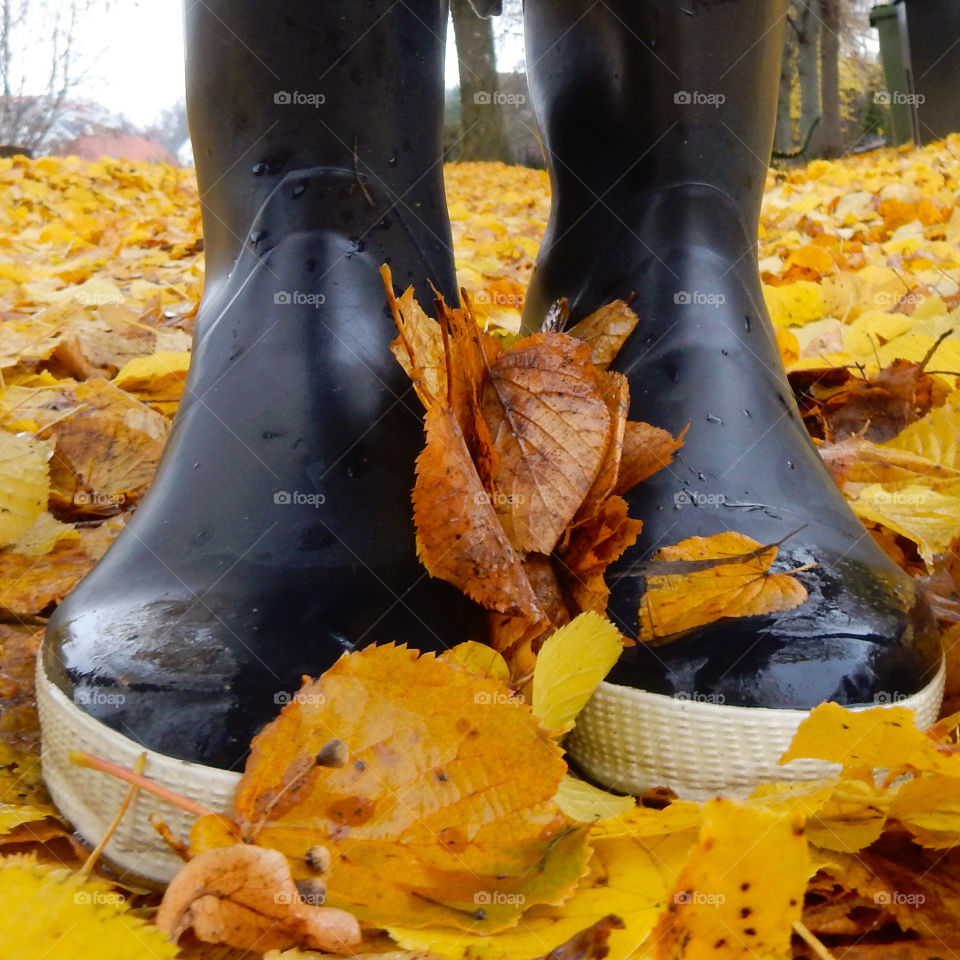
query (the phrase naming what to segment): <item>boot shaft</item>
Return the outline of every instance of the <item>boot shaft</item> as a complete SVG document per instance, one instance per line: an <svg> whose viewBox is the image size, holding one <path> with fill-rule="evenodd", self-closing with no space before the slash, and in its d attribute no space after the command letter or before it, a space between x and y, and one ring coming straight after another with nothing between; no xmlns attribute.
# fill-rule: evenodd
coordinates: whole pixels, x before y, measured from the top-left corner
<svg viewBox="0 0 960 960"><path fill-rule="evenodd" d="M443 69L447 7L445 0L412 0L398 5L385 0L283 0L270 4L249 0L185 0L187 101L203 214L208 281L226 273L244 245L253 218L282 175L294 170L324 166L354 171L374 215L399 205L431 260L432 279L448 297L456 292L442 178ZM346 236L359 235L368 224L356 225L344 209L341 226Z"/></svg>

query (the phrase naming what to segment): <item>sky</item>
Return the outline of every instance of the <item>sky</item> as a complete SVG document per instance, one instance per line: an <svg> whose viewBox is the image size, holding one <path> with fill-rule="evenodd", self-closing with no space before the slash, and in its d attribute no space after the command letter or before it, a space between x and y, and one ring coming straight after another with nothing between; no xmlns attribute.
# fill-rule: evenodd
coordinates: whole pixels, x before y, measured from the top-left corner
<svg viewBox="0 0 960 960"><path fill-rule="evenodd" d="M101 103L112 112L123 114L135 124L141 126L151 123L160 111L175 104L184 94L182 17L181 0L113 0L109 10L88 15L78 32L79 47L97 56L87 79L77 93L80 97ZM446 83L449 88L458 84L456 57L451 28L448 32ZM514 49L503 59L509 68L520 57L520 50Z"/></svg>

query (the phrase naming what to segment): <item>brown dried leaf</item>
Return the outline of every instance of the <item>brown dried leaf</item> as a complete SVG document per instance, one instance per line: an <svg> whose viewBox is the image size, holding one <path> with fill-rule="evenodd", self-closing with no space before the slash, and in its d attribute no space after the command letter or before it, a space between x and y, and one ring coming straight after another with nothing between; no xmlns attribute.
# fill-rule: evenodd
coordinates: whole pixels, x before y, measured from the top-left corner
<svg viewBox="0 0 960 960"><path fill-rule="evenodd" d="M627 505L622 497L614 496L604 500L588 523L573 529L567 548L559 557L564 585L572 598L576 609L581 612L591 610L603 615L606 608L610 592L603 578L607 567L635 542L642 529L642 522L629 518Z"/></svg>
<svg viewBox="0 0 960 960"><path fill-rule="evenodd" d="M587 346L561 334L544 333L525 338L492 364L482 395L482 408L500 461L495 481L494 508L511 542L519 551L549 554L576 513L598 473L606 446L610 417Z"/></svg>
<svg viewBox="0 0 960 960"><path fill-rule="evenodd" d="M533 591L518 557L503 531L478 477L452 409L436 405L425 414L426 446L417 459L417 476L413 498L419 557L430 574L450 582L486 608L521 616L529 620L542 620Z"/></svg>
<svg viewBox="0 0 960 960"><path fill-rule="evenodd" d="M156 917L156 926L175 940L190 927L200 940L260 951L301 946L344 954L360 943L359 924L353 916L342 910L318 906L305 902L292 879L287 859L279 851L250 845L239 845L208 850L191 859L174 877L167 889Z"/></svg>
<svg viewBox="0 0 960 960"><path fill-rule="evenodd" d="M625 426L623 445L619 474L614 492L619 495L627 492L638 483L646 479L671 462L673 455L682 445L688 426L675 438L667 431L642 422L628 421Z"/></svg>

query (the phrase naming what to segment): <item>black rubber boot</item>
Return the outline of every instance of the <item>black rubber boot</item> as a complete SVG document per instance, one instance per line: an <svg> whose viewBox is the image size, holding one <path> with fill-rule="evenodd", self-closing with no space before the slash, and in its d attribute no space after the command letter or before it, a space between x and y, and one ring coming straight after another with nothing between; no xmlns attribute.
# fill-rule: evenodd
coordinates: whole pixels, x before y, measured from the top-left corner
<svg viewBox="0 0 960 960"><path fill-rule="evenodd" d="M941 657L932 614L910 578L887 559L847 506L805 433L788 385L763 300L756 262L758 219L773 135L784 10L781 0L606 0L527 0L525 10L531 93L549 156L554 205L526 304L524 329L536 330L554 299L569 297L572 322L615 298L629 298L641 320L615 364L631 381L631 416L677 433L691 424L675 462L629 494L630 512L645 523L638 543L612 570L610 613L627 634L635 637L644 561L663 546L728 530L739 531L765 544L783 541L774 570L817 564L798 576L810 592L805 604L784 613L721 621L661 646L638 645L628 649L608 679L611 683L676 698L750 707L809 709L824 700L873 705L935 689Z"/></svg>
<svg viewBox="0 0 960 960"><path fill-rule="evenodd" d="M430 651L485 634L483 617L449 585L429 578L416 559L411 504L415 457L422 445L422 412L387 344L395 334L377 267L387 261L399 288L412 283L429 303L431 280L452 303L458 299L440 163L446 4L440 0L327 0L323 3L187 0L189 110L203 210L207 272L186 393L153 486L118 541L52 617L42 660L47 678L89 715L158 754L231 770L241 766L251 738L299 688L303 674L319 675L342 653L373 642L397 641Z"/></svg>

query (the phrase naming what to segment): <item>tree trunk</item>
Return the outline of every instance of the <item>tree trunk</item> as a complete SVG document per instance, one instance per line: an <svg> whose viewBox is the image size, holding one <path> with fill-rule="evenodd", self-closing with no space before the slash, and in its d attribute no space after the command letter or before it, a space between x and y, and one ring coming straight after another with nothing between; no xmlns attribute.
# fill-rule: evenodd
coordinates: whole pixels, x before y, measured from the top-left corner
<svg viewBox="0 0 960 960"><path fill-rule="evenodd" d="M491 20L477 16L468 0L451 0L451 8L459 66L462 137L459 144L459 157L460 161L489 160L512 162L510 147L506 136L496 63L492 25Z"/></svg>
<svg viewBox="0 0 960 960"><path fill-rule="evenodd" d="M839 31L840 27L839 0L819 0L820 17L822 22L820 57L821 120L816 139L818 155L826 157L839 157L844 150L840 112L839 77Z"/></svg>
<svg viewBox="0 0 960 960"><path fill-rule="evenodd" d="M801 143L805 141L819 115L820 105L818 74L818 55L819 21L813 9L818 0L802 0L797 13L797 60L801 97L801 114L798 134Z"/></svg>
<svg viewBox="0 0 960 960"><path fill-rule="evenodd" d="M774 143L774 151L783 154L791 152L795 145L791 109L791 97L795 67L794 59L795 45L795 37L793 29L788 25L785 33L784 48L780 76L777 115Z"/></svg>

